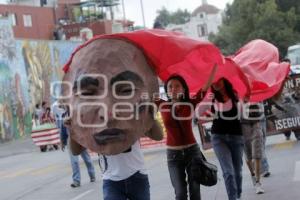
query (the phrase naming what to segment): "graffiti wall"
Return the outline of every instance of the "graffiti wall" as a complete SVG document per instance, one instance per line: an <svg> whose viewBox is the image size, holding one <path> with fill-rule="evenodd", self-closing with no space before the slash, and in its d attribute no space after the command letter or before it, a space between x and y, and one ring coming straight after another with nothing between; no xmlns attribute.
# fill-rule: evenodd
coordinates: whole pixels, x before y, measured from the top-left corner
<svg viewBox="0 0 300 200"><path fill-rule="evenodd" d="M13 36L13 32L10 23L8 19L0 19L0 106L0 143L14 139L17 139L31 133L32 120L32 116L36 104L41 104L42 100L50 103L54 100L50 94L50 88L51 82L61 80L62 76L62 72L61 68L68 58L75 47L79 45L78 43L63 41L48 41L26 40L15 39Z"/></svg>
<svg viewBox="0 0 300 200"><path fill-rule="evenodd" d="M51 82L57 81L61 80L63 74L62 67L69 57L75 47L78 46L78 43L63 41L39 41L17 40L18 54L24 59L22 65L24 66L26 74L27 83L29 99L29 107L32 112L36 104L39 104L43 101L49 102L53 102L54 98L55 97L51 97L50 90Z"/></svg>

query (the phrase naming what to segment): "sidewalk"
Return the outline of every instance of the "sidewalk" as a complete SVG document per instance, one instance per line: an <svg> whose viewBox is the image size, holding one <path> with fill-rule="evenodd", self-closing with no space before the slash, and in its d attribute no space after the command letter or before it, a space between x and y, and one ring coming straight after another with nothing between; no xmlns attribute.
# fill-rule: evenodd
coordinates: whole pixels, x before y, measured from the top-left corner
<svg viewBox="0 0 300 200"><path fill-rule="evenodd" d="M0 158L16 155L21 154L34 152L39 151L39 149L33 142L32 140L29 136L23 139L15 140L5 143L0 144Z"/></svg>

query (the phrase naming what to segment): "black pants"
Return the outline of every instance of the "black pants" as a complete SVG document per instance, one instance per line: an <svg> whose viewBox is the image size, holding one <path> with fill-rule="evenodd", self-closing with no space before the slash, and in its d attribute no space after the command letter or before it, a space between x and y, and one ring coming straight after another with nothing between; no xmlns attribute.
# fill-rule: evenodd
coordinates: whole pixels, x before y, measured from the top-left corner
<svg viewBox="0 0 300 200"><path fill-rule="evenodd" d="M286 131L288 132L284 132L285 137L289 139L291 135L291 131Z"/></svg>
<svg viewBox="0 0 300 200"><path fill-rule="evenodd" d="M191 172L191 161L193 157L197 156L201 156L200 147L196 144L192 146L183 150L175 150L167 149L167 154L169 174L170 174L171 182L175 191L176 200L188 200L188 190L189 192L189 199L192 200L199 200L201 199L200 190L200 184L194 181Z"/></svg>
<svg viewBox="0 0 300 200"><path fill-rule="evenodd" d="M286 131L288 132L284 132L284 136L285 135L287 139L289 139L292 133L292 131ZM294 131L293 131L295 136L297 140L300 140L300 134L298 130L298 132Z"/></svg>

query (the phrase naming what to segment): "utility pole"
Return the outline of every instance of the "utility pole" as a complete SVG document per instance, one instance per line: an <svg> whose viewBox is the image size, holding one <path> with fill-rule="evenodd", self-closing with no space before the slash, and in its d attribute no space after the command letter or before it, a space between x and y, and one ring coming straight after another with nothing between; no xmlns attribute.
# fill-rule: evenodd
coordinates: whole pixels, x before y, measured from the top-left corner
<svg viewBox="0 0 300 200"><path fill-rule="evenodd" d="M122 0L122 4L123 14L123 19L125 23L126 20L126 16L125 7L124 0Z"/></svg>
<svg viewBox="0 0 300 200"><path fill-rule="evenodd" d="M144 11L143 0L140 0L141 8L142 12L142 16L144 29L146 28L145 18Z"/></svg>

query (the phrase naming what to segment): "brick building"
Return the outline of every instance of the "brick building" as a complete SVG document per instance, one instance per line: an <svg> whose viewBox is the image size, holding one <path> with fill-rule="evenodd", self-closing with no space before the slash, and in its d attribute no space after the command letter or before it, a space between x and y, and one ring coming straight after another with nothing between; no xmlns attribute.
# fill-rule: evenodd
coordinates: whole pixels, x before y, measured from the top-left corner
<svg viewBox="0 0 300 200"><path fill-rule="evenodd" d="M49 7L38 7L30 6L8 5L0 5L0 14L3 16L10 16L12 20L14 35L17 38L43 39L52 39L53 34L53 30L55 27L55 14L53 8Z"/></svg>
<svg viewBox="0 0 300 200"><path fill-rule="evenodd" d="M61 26L65 33L67 39L74 37L78 37L80 34L80 30L84 28L88 28L92 30L94 35L103 34L109 34L115 32L114 29L116 23L122 26L132 26L134 22L127 23L119 22L110 20L96 19L79 22L75 20L73 9L81 5L80 0L24 0L20 1L16 0L11 0L11 2L7 4L0 4L0 16L7 16L11 18L13 27L14 35L17 38L42 39L48 40L53 38L53 34L59 22L63 22Z"/></svg>

